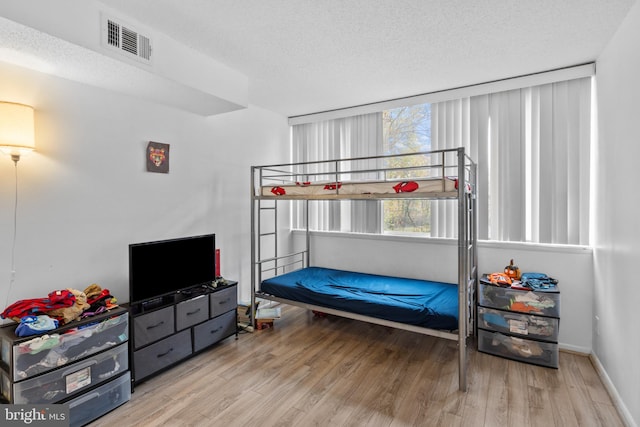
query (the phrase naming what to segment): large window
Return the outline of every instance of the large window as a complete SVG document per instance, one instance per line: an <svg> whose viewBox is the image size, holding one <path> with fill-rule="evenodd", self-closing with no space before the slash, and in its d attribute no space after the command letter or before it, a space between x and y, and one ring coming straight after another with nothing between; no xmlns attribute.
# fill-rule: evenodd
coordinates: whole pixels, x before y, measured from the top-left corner
<svg viewBox="0 0 640 427"><path fill-rule="evenodd" d="M589 245L589 177L591 134L591 76L560 82L428 104L412 105L360 116L292 126L294 161L319 160L464 147L478 165L478 183L479 239L490 240ZM456 203L443 201L395 200L374 203L360 202L323 202L311 212L313 229L377 233L406 233L447 238L456 238ZM294 215L293 227L300 226L299 215Z"/></svg>

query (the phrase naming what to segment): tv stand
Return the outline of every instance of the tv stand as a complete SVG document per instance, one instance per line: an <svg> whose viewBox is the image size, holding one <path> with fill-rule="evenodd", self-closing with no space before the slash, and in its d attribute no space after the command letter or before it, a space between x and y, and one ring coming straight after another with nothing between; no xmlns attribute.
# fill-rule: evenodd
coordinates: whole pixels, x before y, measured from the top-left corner
<svg viewBox="0 0 640 427"><path fill-rule="evenodd" d="M131 325L130 355L132 378L132 392L136 384L148 379L170 368L228 337L235 334L237 340L237 282L228 281L215 287L198 287L138 303L129 305L132 320Z"/></svg>

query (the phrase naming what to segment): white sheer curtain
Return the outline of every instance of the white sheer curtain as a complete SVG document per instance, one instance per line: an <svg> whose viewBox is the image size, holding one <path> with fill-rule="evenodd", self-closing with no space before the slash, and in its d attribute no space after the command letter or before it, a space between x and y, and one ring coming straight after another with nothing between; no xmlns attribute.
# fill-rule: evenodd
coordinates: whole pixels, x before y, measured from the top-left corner
<svg viewBox="0 0 640 427"><path fill-rule="evenodd" d="M296 125L292 126L292 145L293 161L298 162L376 156L382 154L382 112ZM382 223L380 201L320 201L309 203L309 227L313 230L380 233ZM292 214L294 228L304 228L304 202L296 202ZM377 160L352 162L350 166L363 169L377 167ZM328 172L330 165L323 170L308 167L304 170L298 171L302 174ZM312 176L311 180L334 180L335 176L329 174ZM342 179L365 179L367 176L342 176Z"/></svg>
<svg viewBox="0 0 640 427"><path fill-rule="evenodd" d="M466 146L470 156L478 162L478 191L479 239L585 245L589 244L589 183L591 119L591 77L432 104L432 149ZM433 204L432 209L432 237L455 237L455 204Z"/></svg>

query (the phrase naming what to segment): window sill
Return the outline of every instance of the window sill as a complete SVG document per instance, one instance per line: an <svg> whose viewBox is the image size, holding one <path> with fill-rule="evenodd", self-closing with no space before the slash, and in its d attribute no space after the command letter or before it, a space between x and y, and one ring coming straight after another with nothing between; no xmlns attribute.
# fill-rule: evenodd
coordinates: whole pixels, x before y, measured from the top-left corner
<svg viewBox="0 0 640 427"><path fill-rule="evenodd" d="M434 238L423 236L419 236L388 234L378 234L356 233L328 231L310 231L310 235L325 236L335 236L355 239L370 240L395 241L413 243L421 243L439 245L447 245L454 246L458 243L457 239L439 238ZM516 242L485 240L478 241L478 248L531 250L548 252L586 254L594 252L591 246L550 244L523 242ZM298 229L292 229L293 235L304 235L306 230Z"/></svg>

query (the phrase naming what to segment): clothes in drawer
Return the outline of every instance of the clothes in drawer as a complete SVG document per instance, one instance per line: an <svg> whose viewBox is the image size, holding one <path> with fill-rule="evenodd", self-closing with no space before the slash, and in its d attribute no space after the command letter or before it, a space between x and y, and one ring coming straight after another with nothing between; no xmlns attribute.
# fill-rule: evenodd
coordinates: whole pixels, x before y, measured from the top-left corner
<svg viewBox="0 0 640 427"><path fill-rule="evenodd" d="M492 330L528 338L557 342L559 331L559 318L529 315L513 312L492 309L478 306L478 327L484 329Z"/></svg>
<svg viewBox="0 0 640 427"><path fill-rule="evenodd" d="M236 311L225 312L226 313L194 327L194 353L213 344L218 341L236 333L237 326Z"/></svg>
<svg viewBox="0 0 640 427"><path fill-rule="evenodd" d="M130 372L125 372L127 373L119 377L67 402L69 406L70 427L78 427L83 426L118 407L130 400L131 394L131 381Z"/></svg>
<svg viewBox="0 0 640 427"><path fill-rule="evenodd" d="M93 323L84 324L78 327L66 329L60 333L48 334L36 337L13 346L13 381L19 381L63 366L124 342L128 341L128 313L125 313Z"/></svg>
<svg viewBox="0 0 640 427"><path fill-rule="evenodd" d="M179 303L175 306L176 312L176 330L180 331L181 330L205 321L209 318L209 303L207 295L201 295L199 296Z"/></svg>
<svg viewBox="0 0 640 427"><path fill-rule="evenodd" d="M210 295L210 316L214 317L224 313L230 310L236 310L237 302L237 286L232 286L232 287L215 292Z"/></svg>
<svg viewBox="0 0 640 427"><path fill-rule="evenodd" d="M169 337L134 352L135 380L139 381L149 375L173 364L188 356L192 353L191 330L187 329Z"/></svg>
<svg viewBox="0 0 640 427"><path fill-rule="evenodd" d="M8 400L18 404L56 403L66 398L77 394L91 387L106 381L128 370L128 347L125 343L114 348L61 368L24 381L13 384L13 389Z"/></svg>
<svg viewBox="0 0 640 427"><path fill-rule="evenodd" d="M478 331L478 349L479 351L528 363L554 368L558 368L559 353L557 344L546 342L533 340L502 334L498 332L491 332L480 329Z"/></svg>
<svg viewBox="0 0 640 427"><path fill-rule="evenodd" d="M548 316L553 317L560 317L560 296L559 292L546 292L521 290L508 287L502 287L480 283L479 302L482 306L501 309L520 312L528 314Z"/></svg>
<svg viewBox="0 0 640 427"><path fill-rule="evenodd" d="M136 349L170 335L175 332L174 306L170 306L136 317L134 324L134 345Z"/></svg>

